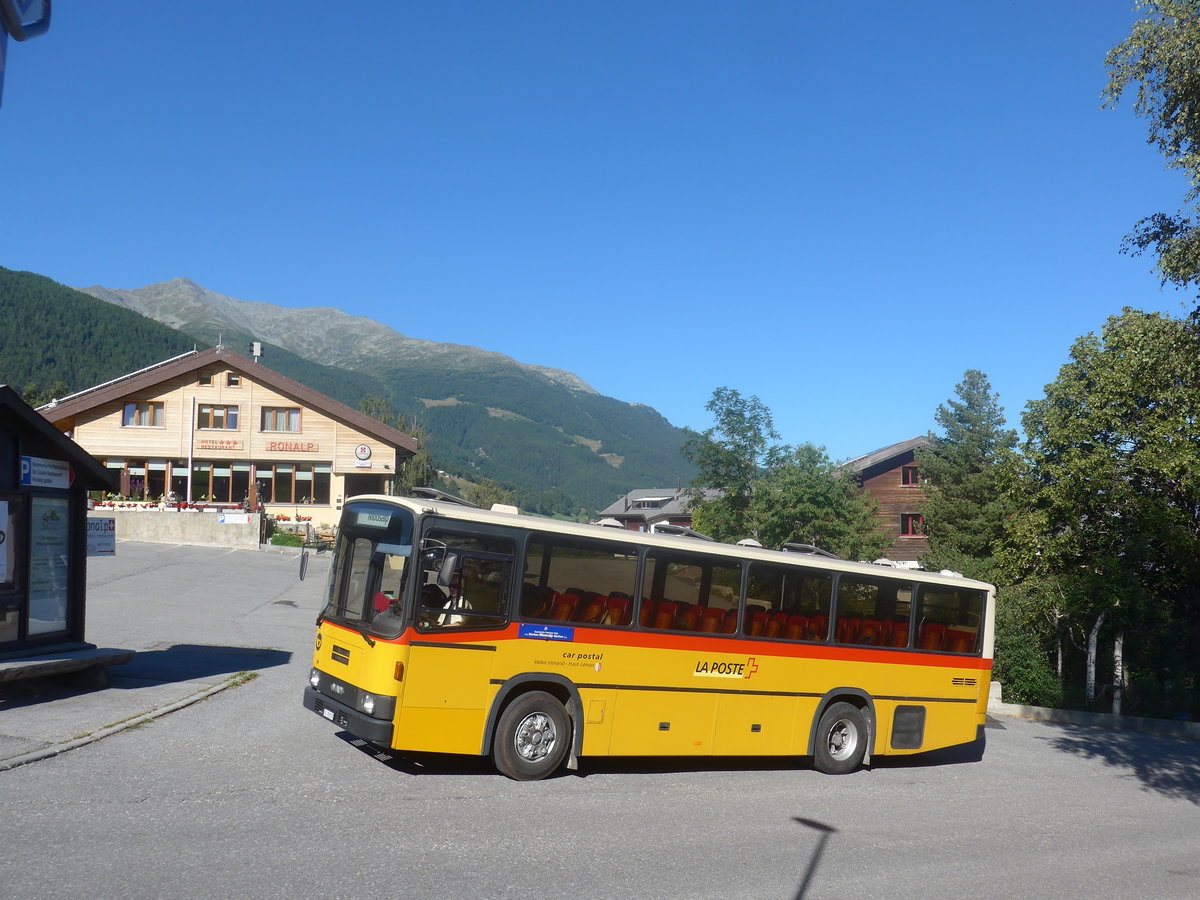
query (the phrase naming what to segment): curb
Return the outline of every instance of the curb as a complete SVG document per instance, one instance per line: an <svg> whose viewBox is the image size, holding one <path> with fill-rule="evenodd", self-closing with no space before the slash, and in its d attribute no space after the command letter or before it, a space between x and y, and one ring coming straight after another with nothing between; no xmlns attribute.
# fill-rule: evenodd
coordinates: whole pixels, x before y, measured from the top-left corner
<svg viewBox="0 0 1200 900"><path fill-rule="evenodd" d="M237 673L218 684L202 690L179 700L150 711L102 728L87 735L67 741L61 742L0 761L0 772L10 770L26 764L55 756L100 740L113 734L147 723L163 716L201 701L228 688L244 682L246 673Z"/></svg>
<svg viewBox="0 0 1200 900"><path fill-rule="evenodd" d="M993 699L989 703L987 709L988 714L1060 723L1193 739L1200 739L1200 723L1086 712L1081 711L1046 708L1004 703Z"/></svg>

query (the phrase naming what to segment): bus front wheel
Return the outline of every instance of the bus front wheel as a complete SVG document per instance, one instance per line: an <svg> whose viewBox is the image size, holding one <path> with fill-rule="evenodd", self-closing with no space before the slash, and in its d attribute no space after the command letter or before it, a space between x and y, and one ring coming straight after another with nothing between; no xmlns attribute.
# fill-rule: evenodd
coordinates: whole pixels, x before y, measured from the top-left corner
<svg viewBox="0 0 1200 900"><path fill-rule="evenodd" d="M848 702L838 702L831 705L824 713L819 722L814 751L814 767L825 774L846 774L857 769L861 764L866 752L867 728L866 718L859 708Z"/></svg>
<svg viewBox="0 0 1200 900"><path fill-rule="evenodd" d="M533 691L520 696L508 706L500 717L493 743L493 762L499 771L512 779L521 781L538 780L553 774L563 762L569 748L570 732L569 718L563 706L556 698L545 692Z"/></svg>

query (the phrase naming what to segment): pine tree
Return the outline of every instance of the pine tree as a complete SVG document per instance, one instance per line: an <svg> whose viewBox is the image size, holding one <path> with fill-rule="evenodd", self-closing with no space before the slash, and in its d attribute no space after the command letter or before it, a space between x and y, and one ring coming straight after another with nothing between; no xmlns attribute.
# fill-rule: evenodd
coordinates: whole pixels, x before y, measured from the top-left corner
<svg viewBox="0 0 1200 900"><path fill-rule="evenodd" d="M955 389L956 397L936 409L935 420L944 433L928 435L932 445L915 452L927 498L922 510L930 548L922 561L927 569L950 568L972 576L994 581L994 557L1003 540L1005 524L1012 501L1004 491L1017 443L1016 431L1007 428L1003 410L984 372L969 369Z"/></svg>

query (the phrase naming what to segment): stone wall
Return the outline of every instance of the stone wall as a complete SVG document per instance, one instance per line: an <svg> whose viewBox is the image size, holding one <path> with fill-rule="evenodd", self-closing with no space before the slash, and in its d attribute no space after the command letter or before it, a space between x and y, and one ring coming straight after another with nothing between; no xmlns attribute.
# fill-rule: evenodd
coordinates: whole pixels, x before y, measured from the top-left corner
<svg viewBox="0 0 1200 900"><path fill-rule="evenodd" d="M224 547L234 549L258 550L261 522L261 513L225 513L214 511L172 511L120 509L100 509L89 512L89 518L114 518L117 541L134 541L156 543Z"/></svg>

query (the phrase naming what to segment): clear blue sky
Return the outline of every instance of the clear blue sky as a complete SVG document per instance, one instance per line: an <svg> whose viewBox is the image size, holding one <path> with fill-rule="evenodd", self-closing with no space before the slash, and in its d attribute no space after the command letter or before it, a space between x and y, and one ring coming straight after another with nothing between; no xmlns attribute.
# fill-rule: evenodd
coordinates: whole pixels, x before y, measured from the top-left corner
<svg viewBox="0 0 1200 900"><path fill-rule="evenodd" d="M712 423L703 406L718 385L757 395L773 412L783 442L823 444L839 460L931 430L934 412L970 367L987 372L1013 424L1065 361L1071 342L1126 306L1183 313L1181 293L1160 289L1149 259L1119 255L1120 240L1144 214L1177 209L1186 187L1151 148L1129 102L1101 111L1105 52L1127 35L1134 17L1129 0L962 2L454 2L85 2L60 0L49 34L10 48L0 128L0 265L42 273L68 285L132 288L180 276L232 297L293 307L326 306L378 320L411 337L478 346L578 374L603 394L656 407L673 423L703 429Z"/></svg>

